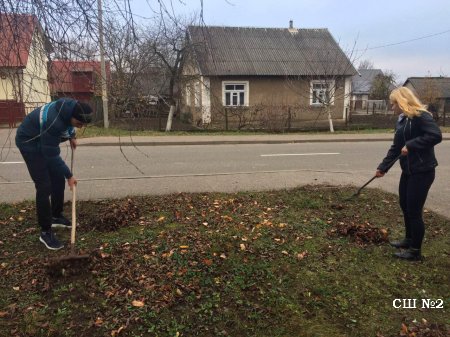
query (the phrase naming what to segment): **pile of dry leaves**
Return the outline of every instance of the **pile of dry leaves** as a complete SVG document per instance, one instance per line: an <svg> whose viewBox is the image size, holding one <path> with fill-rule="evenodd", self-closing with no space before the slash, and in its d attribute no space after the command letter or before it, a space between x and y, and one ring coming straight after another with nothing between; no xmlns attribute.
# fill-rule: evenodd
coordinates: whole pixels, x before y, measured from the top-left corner
<svg viewBox="0 0 450 337"><path fill-rule="evenodd" d="M356 223L352 221L346 223L340 222L332 229L330 230L330 234L335 234L343 236L347 236L352 238L359 244L370 244L368 243L378 244L383 243L388 241L388 230L384 228L379 228L373 225L368 222L362 223Z"/></svg>
<svg viewBox="0 0 450 337"><path fill-rule="evenodd" d="M104 232L110 231L114 231L120 228L132 226L140 216L140 211L137 205L133 199L124 199L126 200L103 201L95 202L95 207L96 209L95 214L91 214L96 218L85 217L87 216L80 217L80 223L88 228L89 228Z"/></svg>

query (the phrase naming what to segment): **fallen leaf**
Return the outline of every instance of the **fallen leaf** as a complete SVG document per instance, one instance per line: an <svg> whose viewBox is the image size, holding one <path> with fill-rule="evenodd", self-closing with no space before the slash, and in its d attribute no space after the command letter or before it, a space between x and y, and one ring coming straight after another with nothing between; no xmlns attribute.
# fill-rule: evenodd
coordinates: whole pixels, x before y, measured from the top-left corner
<svg viewBox="0 0 450 337"><path fill-rule="evenodd" d="M0 318L2 318L8 315L8 312L6 312L0 311Z"/></svg>
<svg viewBox="0 0 450 337"><path fill-rule="evenodd" d="M297 259L300 260L304 259L306 257L308 252L306 251L302 252L297 254Z"/></svg>
<svg viewBox="0 0 450 337"><path fill-rule="evenodd" d="M403 323L402 322L402 327L401 329L400 336L407 336L408 332L408 327Z"/></svg>
<svg viewBox="0 0 450 337"><path fill-rule="evenodd" d="M245 244L240 244L240 248L242 251L246 250L246 248Z"/></svg>
<svg viewBox="0 0 450 337"><path fill-rule="evenodd" d="M211 259L204 259L203 262L205 265L210 266L214 263L213 262Z"/></svg>
<svg viewBox="0 0 450 337"><path fill-rule="evenodd" d="M157 222L161 222L162 221L166 219L164 218L166 217L162 216L158 218L157 221Z"/></svg>
<svg viewBox="0 0 450 337"><path fill-rule="evenodd" d="M136 307L143 307L145 305L144 302L136 300L133 300L132 303L133 306Z"/></svg>
<svg viewBox="0 0 450 337"><path fill-rule="evenodd" d="M182 249L187 249L190 247L186 245L180 245L179 248Z"/></svg>

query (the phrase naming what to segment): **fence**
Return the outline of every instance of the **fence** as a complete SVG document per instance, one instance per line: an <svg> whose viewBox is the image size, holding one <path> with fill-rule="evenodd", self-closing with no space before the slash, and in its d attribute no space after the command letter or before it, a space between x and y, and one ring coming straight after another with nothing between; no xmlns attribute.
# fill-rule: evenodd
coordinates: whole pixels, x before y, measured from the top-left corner
<svg viewBox="0 0 450 337"><path fill-rule="evenodd" d="M385 113L385 114L394 113L390 109L390 107L385 100L350 100L350 110L352 114L366 114Z"/></svg>

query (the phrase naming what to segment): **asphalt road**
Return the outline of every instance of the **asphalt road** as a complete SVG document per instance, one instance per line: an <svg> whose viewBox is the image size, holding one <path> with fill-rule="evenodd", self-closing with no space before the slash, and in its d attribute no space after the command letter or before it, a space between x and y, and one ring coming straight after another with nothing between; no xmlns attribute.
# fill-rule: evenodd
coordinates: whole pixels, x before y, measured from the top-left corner
<svg viewBox="0 0 450 337"><path fill-rule="evenodd" d="M391 142L339 142L280 144L191 145L122 147L114 146L79 146L75 155L75 176L79 180L78 199L92 199L151 194L157 195L180 192L230 192L287 188L308 184L354 185L356 189L372 177L378 164L387 152ZM5 160L6 149L3 149L0 164L0 202L12 202L34 198L34 188L20 154L16 148L11 147ZM450 198L450 141L444 141L435 148L439 163L436 180L431 189L426 207L450 217L450 208L447 203ZM369 186L396 193L400 171L398 163L384 178L375 179ZM70 162L69 149L63 146L62 151L65 161ZM66 191L68 200L71 195Z"/></svg>

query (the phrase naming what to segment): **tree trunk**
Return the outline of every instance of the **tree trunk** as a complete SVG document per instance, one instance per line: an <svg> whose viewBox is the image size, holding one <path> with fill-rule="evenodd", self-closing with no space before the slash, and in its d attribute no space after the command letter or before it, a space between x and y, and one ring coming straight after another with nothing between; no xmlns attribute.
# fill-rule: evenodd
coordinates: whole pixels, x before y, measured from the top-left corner
<svg viewBox="0 0 450 337"><path fill-rule="evenodd" d="M170 109L167 121L166 128L165 132L169 132L171 131L172 123L174 112L176 107L175 104L172 104L170 107Z"/></svg>
<svg viewBox="0 0 450 337"><path fill-rule="evenodd" d="M332 119L331 114L332 113L328 112L328 118L329 122L330 132L334 132L333 122Z"/></svg>

